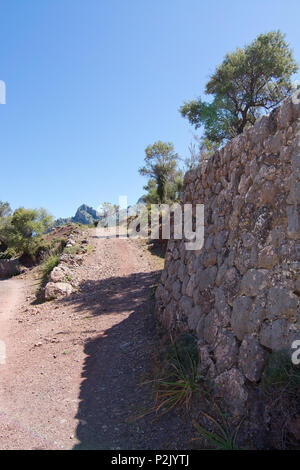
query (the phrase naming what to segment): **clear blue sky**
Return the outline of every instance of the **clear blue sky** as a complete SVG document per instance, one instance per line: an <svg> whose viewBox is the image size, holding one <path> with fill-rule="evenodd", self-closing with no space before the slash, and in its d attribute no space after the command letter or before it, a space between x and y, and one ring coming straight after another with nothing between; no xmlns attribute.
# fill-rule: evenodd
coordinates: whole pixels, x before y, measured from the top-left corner
<svg viewBox="0 0 300 470"><path fill-rule="evenodd" d="M209 77L226 53L253 40L260 33L280 28L287 35L287 39L293 48L296 60L300 63L300 37L299 30L300 0L51 0L0 0L0 79L7 83L7 105L0 105L0 149L1 161L0 200L8 200L13 207L44 207L57 217L72 216L77 208L83 202L96 207L103 201L117 202L118 195L128 195L129 203L134 203L143 193L144 178L138 175L138 167L142 165L145 147L157 140L172 141L178 153L185 157L194 132L177 110L183 102L200 95Z"/></svg>

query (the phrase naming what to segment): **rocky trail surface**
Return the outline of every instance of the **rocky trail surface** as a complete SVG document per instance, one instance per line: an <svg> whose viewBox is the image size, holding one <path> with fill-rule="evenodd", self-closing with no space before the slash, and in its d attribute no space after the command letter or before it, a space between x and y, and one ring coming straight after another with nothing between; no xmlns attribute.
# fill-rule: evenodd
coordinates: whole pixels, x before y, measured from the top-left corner
<svg viewBox="0 0 300 470"><path fill-rule="evenodd" d="M190 445L191 429L184 416L175 411L156 419L154 413L147 413L153 406L150 387L140 385L151 368L151 357L157 346L158 339L153 316L153 287L158 281L159 270L157 264L147 250L135 241L127 239L113 239L92 230L89 234L89 244L95 248L74 271L78 288L70 297L41 304L35 304L35 282L30 274L0 282L0 339L6 343L6 363L0 365L0 449L185 449ZM139 415L145 415L140 419L134 419Z"/></svg>

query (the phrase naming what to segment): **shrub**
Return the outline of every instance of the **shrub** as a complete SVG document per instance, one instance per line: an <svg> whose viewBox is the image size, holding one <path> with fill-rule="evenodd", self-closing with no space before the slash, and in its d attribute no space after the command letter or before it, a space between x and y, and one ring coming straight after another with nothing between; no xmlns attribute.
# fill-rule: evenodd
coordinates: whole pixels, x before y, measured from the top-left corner
<svg viewBox="0 0 300 470"><path fill-rule="evenodd" d="M14 212L12 216L7 217L1 229L1 236L2 240L9 249L14 251L17 255L27 257L36 262L36 255L39 249L39 247L43 239L42 234L52 225L52 217L43 209L35 210L20 208Z"/></svg>
<svg viewBox="0 0 300 470"><path fill-rule="evenodd" d="M180 363L186 371L190 371L192 365L198 366L199 361L199 357L196 338L190 334L181 334L179 338L171 342L171 344L168 349L168 354L170 362L176 363Z"/></svg>
<svg viewBox="0 0 300 470"><path fill-rule="evenodd" d="M9 248L3 252L0 253L0 259L10 259L16 257L16 253L14 249Z"/></svg>
<svg viewBox="0 0 300 470"><path fill-rule="evenodd" d="M297 422L300 405L300 367L292 364L290 355L285 351L273 351L268 357L262 378L262 385L269 416L268 435L272 447L278 449L291 449L298 448L297 438L295 436L292 423Z"/></svg>
<svg viewBox="0 0 300 470"><path fill-rule="evenodd" d="M162 411L162 415L177 406L184 405L188 410L193 396L197 391L206 391L202 376L200 374L200 366L196 340L192 335L184 334L176 340L171 339L171 343L168 347L166 360L160 364L156 379L149 381L154 384L155 405L153 406L157 414Z"/></svg>
<svg viewBox="0 0 300 470"><path fill-rule="evenodd" d="M58 265L59 261L59 255L50 255L44 262L41 267L42 275L43 275L43 279L46 279L53 269Z"/></svg>
<svg viewBox="0 0 300 470"><path fill-rule="evenodd" d="M215 450L239 450L237 443L237 438L239 430L243 420L240 420L237 426L233 427L224 414L216 404L215 407L219 418L217 419L205 412L200 411L204 418L208 421L210 425L213 429L209 429L201 425L194 420L193 424L197 431L200 436L193 440L201 439L205 440L212 445Z"/></svg>
<svg viewBox="0 0 300 470"><path fill-rule="evenodd" d="M266 394L273 394L277 392L279 393L284 391L288 393L293 393L300 390L300 368L294 365L293 364L289 355L286 351L273 351L269 356L263 373L262 380L263 389Z"/></svg>
<svg viewBox="0 0 300 470"><path fill-rule="evenodd" d="M64 253L66 254L73 255L79 254L83 252L83 248L78 245L73 245L75 246L71 246L64 249Z"/></svg>

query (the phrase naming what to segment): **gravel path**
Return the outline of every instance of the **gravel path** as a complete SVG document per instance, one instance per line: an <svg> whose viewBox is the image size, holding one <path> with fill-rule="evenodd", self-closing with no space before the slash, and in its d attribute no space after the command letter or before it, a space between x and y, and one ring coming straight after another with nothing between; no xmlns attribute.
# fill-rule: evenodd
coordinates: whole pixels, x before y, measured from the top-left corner
<svg viewBox="0 0 300 470"><path fill-rule="evenodd" d="M88 242L94 246L93 253L85 257L83 264L76 269L76 277L79 282L79 291L66 299L34 305L32 282L13 279L0 284L0 319L4 319L8 354L6 366L0 365L1 380L0 401L0 449L185 449L192 432L184 417L177 410L157 420L153 414L147 414L140 420L133 419L138 415L150 410L153 405L149 388L140 385L151 366L151 357L157 346L158 339L154 324L152 290L158 279L159 271L149 252L136 242L128 239L112 239L91 230Z"/></svg>

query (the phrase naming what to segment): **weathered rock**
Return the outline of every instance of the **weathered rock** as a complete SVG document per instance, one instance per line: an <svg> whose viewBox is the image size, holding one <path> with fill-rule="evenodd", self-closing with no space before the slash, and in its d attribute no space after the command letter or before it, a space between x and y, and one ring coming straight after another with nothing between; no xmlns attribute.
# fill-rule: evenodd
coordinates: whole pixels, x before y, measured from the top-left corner
<svg viewBox="0 0 300 470"><path fill-rule="evenodd" d="M227 292L227 300L231 306L233 298L235 297L239 290L240 284L240 277L236 268L235 267L231 267L226 271L223 282L224 288Z"/></svg>
<svg viewBox="0 0 300 470"><path fill-rule="evenodd" d="M162 316L162 323L164 327L168 330L171 330L174 326L175 319L175 315L177 310L177 304L173 299L166 307L163 311Z"/></svg>
<svg viewBox="0 0 300 470"><path fill-rule="evenodd" d="M181 264L178 270L178 277L181 282L183 282L185 273L185 267L184 263L181 263Z"/></svg>
<svg viewBox="0 0 300 470"><path fill-rule="evenodd" d="M179 281L175 281L171 288L172 292L172 294L175 300L179 300L181 297L181 282Z"/></svg>
<svg viewBox="0 0 300 470"><path fill-rule="evenodd" d="M234 260L234 264L235 266L238 270L241 275L244 275L247 271L255 266L256 266L256 262L253 260L252 253L245 249L240 248Z"/></svg>
<svg viewBox="0 0 300 470"><path fill-rule="evenodd" d="M282 143L282 134L281 132L277 132L275 135L271 136L266 140L265 147L267 152L271 154L275 154L280 152L280 150Z"/></svg>
<svg viewBox="0 0 300 470"><path fill-rule="evenodd" d="M236 367L232 369L224 372L215 379L216 389L216 394L224 399L227 403L231 410L234 415L243 415L245 412L245 406L248 398L248 394L246 389L244 385L245 381L244 377L241 373Z"/></svg>
<svg viewBox="0 0 300 470"><path fill-rule="evenodd" d="M66 282L67 280L71 280L72 274L70 270L69 270L67 266L61 264L61 265L54 268L51 272L49 276L49 281L52 282Z"/></svg>
<svg viewBox="0 0 300 470"><path fill-rule="evenodd" d="M254 301L250 310L248 313L247 330L248 333L251 334L258 333L265 317L266 301L264 296L258 296Z"/></svg>
<svg viewBox="0 0 300 470"><path fill-rule="evenodd" d="M295 176L297 175L293 175L292 178L290 190L290 192L287 200L288 204L300 204L300 184L299 179Z"/></svg>
<svg viewBox="0 0 300 470"><path fill-rule="evenodd" d="M213 288L217 270L216 266L212 266L202 271L200 271L200 272L196 274L195 284L200 290L204 290L208 288Z"/></svg>
<svg viewBox="0 0 300 470"><path fill-rule="evenodd" d="M200 373L211 379L215 377L216 375L216 370L215 365L211 357L210 351L208 347L206 346L200 346L199 348L200 368Z"/></svg>
<svg viewBox="0 0 300 470"><path fill-rule="evenodd" d="M226 370L230 369L236 364L238 355L238 345L236 340L234 334L228 331L221 331L218 336L216 343L216 348L215 346L214 354L216 362L216 366L218 373L222 373Z"/></svg>
<svg viewBox="0 0 300 470"><path fill-rule="evenodd" d="M203 312L200 305L193 307L189 315L188 316L188 325L190 330L195 331L197 330L197 327L201 318L203 317Z"/></svg>
<svg viewBox="0 0 300 470"><path fill-rule="evenodd" d="M297 150L297 147L293 153L291 161L292 163L293 174L299 179L300 177L300 149L298 148Z"/></svg>
<svg viewBox="0 0 300 470"><path fill-rule="evenodd" d="M78 265L77 261L77 257L74 255L66 254L62 254L59 260L59 264L64 263L69 266L76 266Z"/></svg>
<svg viewBox="0 0 300 470"><path fill-rule="evenodd" d="M268 297L267 312L267 318L273 319L280 318L286 318L295 319L296 313L299 307L298 297L283 287L272 287L269 291Z"/></svg>
<svg viewBox="0 0 300 470"><path fill-rule="evenodd" d="M228 232L226 231L222 231L217 233L214 239L214 245L217 251L220 251L224 246L228 238Z"/></svg>
<svg viewBox="0 0 300 470"><path fill-rule="evenodd" d="M192 313L193 303L193 302L190 297L184 296L180 298L179 304L179 308L187 317Z"/></svg>
<svg viewBox="0 0 300 470"><path fill-rule="evenodd" d="M195 276L193 275L192 274L186 288L186 295L190 297L193 297L194 286L195 284Z"/></svg>
<svg viewBox="0 0 300 470"><path fill-rule="evenodd" d="M300 93L298 89L291 97L291 100L293 112L293 117L294 119L298 119L300 116Z"/></svg>
<svg viewBox="0 0 300 470"><path fill-rule="evenodd" d="M225 294L223 288L216 288L214 292L215 298L215 306L221 326L224 327L228 326L230 322L231 314L231 309L226 300Z"/></svg>
<svg viewBox="0 0 300 470"><path fill-rule="evenodd" d="M260 252L258 256L258 266L259 268L272 269L279 262L279 258L274 249L273 246L265 246Z"/></svg>
<svg viewBox="0 0 300 470"><path fill-rule="evenodd" d="M241 341L248 332L248 321L253 302L252 302L251 298L244 296L240 296L235 299L233 303L233 307L231 319L231 325L235 335Z"/></svg>
<svg viewBox="0 0 300 470"><path fill-rule="evenodd" d="M288 126L291 121L293 117L293 111L292 104L290 99L286 99L288 100L284 100L279 110L277 119L278 121L278 125L280 129L283 129Z"/></svg>
<svg viewBox="0 0 300 470"><path fill-rule="evenodd" d="M288 221L288 234L289 238L294 239L300 239L300 223L299 210L300 204L299 206L295 205L290 205L292 206L287 206L286 210Z"/></svg>
<svg viewBox="0 0 300 470"><path fill-rule="evenodd" d="M217 252L214 250L210 250L212 251L205 252L203 255L203 260L202 262L204 267L208 267L216 264L217 260Z"/></svg>
<svg viewBox="0 0 300 470"><path fill-rule="evenodd" d="M260 291L267 287L268 275L268 271L264 270L250 269L243 277L241 283L241 293L247 296L254 297L258 295Z"/></svg>
<svg viewBox="0 0 300 470"><path fill-rule="evenodd" d="M281 226L275 226L270 232L267 241L268 245L272 247L274 249L278 248L283 241L284 241L286 234L286 229L284 226L280 225Z"/></svg>
<svg viewBox="0 0 300 470"><path fill-rule="evenodd" d="M219 268L217 274L216 280L215 283L217 287L220 287L222 285L223 281L224 278L226 273L229 268L228 264L228 260L225 260Z"/></svg>
<svg viewBox="0 0 300 470"><path fill-rule="evenodd" d="M266 205L274 203L275 198L278 190L276 186L272 182L268 181L266 181L262 186L259 193L260 199L260 204L262 205Z"/></svg>
<svg viewBox="0 0 300 470"><path fill-rule="evenodd" d="M45 288L45 298L46 300L50 300L63 297L65 296L69 296L73 291L73 290L72 286L68 283L64 282L59 282L53 283L55 282L48 282Z"/></svg>
<svg viewBox="0 0 300 470"><path fill-rule="evenodd" d="M295 292L299 297L300 293L300 276L298 276L295 282L295 286L294 288Z"/></svg>
<svg viewBox="0 0 300 470"><path fill-rule="evenodd" d="M260 343L264 346L271 349L276 351L287 349L285 350L289 350L294 339L299 338L299 333L300 329L298 325L292 326L294 325L289 324L287 320L281 318L271 322L264 322L262 326L260 337Z"/></svg>
<svg viewBox="0 0 300 470"><path fill-rule="evenodd" d="M218 321L217 312L213 309L206 317L204 321L204 330L203 335L206 342L207 343L211 345L215 343L217 337L218 331Z"/></svg>
<svg viewBox="0 0 300 470"><path fill-rule="evenodd" d="M66 248L69 248L76 245L76 241L74 239L70 237L67 241L66 246Z"/></svg>
<svg viewBox="0 0 300 470"><path fill-rule="evenodd" d="M205 322L205 318L207 318L203 315L204 316L201 316L196 328L196 333L197 337L200 341L203 340L204 340Z"/></svg>
<svg viewBox="0 0 300 470"><path fill-rule="evenodd" d="M243 341L240 348L239 355L239 367L247 379L252 382L256 382L260 380L264 368L266 353L265 351L254 336L246 336Z"/></svg>

